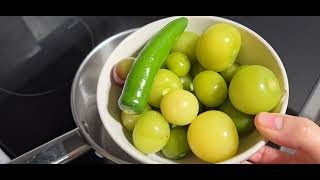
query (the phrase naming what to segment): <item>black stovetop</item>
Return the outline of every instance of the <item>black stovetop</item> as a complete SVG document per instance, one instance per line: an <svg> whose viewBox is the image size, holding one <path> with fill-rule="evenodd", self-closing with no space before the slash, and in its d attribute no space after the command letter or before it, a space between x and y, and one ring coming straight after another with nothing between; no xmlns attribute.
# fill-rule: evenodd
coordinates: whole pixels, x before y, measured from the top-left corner
<svg viewBox="0 0 320 180"><path fill-rule="evenodd" d="M70 89L73 78L80 64L90 50L105 39L112 35L125 30L142 26L152 21L165 17L166 16L86 16L82 17L62 16L57 17L35 16L24 16L8 17L2 16L0 20L1 27L0 32L0 112L1 116L0 135L0 147L5 150L11 158L18 156L75 128L70 108ZM299 113L320 74L318 57L320 37L320 17L288 17L227 16L225 17L236 21L254 30L270 43L280 56L286 68L288 74L290 87L290 97L288 113L295 115ZM104 162L91 152L73 162L75 163Z"/></svg>

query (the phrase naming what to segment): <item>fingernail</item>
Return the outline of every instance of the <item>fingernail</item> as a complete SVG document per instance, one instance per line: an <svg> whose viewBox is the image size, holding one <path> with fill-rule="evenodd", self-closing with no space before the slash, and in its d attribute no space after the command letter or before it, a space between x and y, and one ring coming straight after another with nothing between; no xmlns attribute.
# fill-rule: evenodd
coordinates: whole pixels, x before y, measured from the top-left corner
<svg viewBox="0 0 320 180"><path fill-rule="evenodd" d="M265 128L273 129L274 130L278 130L282 128L283 123L283 119L281 117L267 113L261 113L258 118L258 123Z"/></svg>

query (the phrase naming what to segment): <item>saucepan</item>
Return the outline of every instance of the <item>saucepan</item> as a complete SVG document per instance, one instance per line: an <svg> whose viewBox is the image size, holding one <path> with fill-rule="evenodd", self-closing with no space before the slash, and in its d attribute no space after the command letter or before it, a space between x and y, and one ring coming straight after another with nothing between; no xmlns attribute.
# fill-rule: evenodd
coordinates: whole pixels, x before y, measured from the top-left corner
<svg viewBox="0 0 320 180"><path fill-rule="evenodd" d="M107 133L101 122L96 103L96 96L97 82L102 68L109 56L117 45L125 38L137 30L138 29L132 29L116 34L104 41L93 50L84 60L80 66L74 78L71 93L71 108L74 120L77 126L77 128L39 147L16 158L9 163L14 164L62 164L67 163L76 158L91 150L93 150L99 157L104 158L106 163L118 163L125 164L138 163L126 153L117 146Z"/></svg>

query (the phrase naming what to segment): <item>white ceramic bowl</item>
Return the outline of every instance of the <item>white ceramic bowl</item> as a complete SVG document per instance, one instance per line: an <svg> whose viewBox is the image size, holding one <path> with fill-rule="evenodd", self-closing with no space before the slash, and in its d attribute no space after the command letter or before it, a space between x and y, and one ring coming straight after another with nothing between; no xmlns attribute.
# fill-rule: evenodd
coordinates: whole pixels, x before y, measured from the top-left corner
<svg viewBox="0 0 320 180"><path fill-rule="evenodd" d="M100 116L106 130L117 144L121 148L131 156L141 163L153 164L164 163L205 163L192 154L187 157L180 160L170 160L163 157L160 153L148 155L141 154L132 144L131 135L126 132L121 124L120 117L120 111L117 104L118 99L122 90L112 83L111 76L112 67L120 60L127 57L135 55L145 45L147 41L169 22L179 17L170 17L153 22L141 28L122 41L108 58L103 68L99 78L97 89L97 103ZM272 47L260 36L248 28L240 24L223 18L208 16L193 16L188 18L189 22L187 30L201 34L209 27L216 23L224 22L229 23L238 28L242 36L242 44L237 61L241 64L257 64L265 66L273 71L279 80L282 92L282 98L281 102L272 112L285 113L288 105L289 89L287 75L284 67L279 57ZM249 135L241 139L237 155L232 158L220 163L228 163L237 164L246 160L266 144L266 141L256 130Z"/></svg>

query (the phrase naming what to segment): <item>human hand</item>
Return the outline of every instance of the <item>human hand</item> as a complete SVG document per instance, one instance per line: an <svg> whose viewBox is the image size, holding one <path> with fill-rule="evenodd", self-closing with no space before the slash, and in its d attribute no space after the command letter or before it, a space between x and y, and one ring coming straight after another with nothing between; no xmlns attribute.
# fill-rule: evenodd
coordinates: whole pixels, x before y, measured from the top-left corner
<svg viewBox="0 0 320 180"><path fill-rule="evenodd" d="M242 164L252 163L257 164L313 164L320 163L320 127L310 120L305 118L279 114L273 113L259 113L255 118L254 122L257 129L265 138L271 141L276 144L290 148L294 149L296 150L294 154L289 154L273 148L268 146L264 146L260 151L255 154L247 161Z"/></svg>

